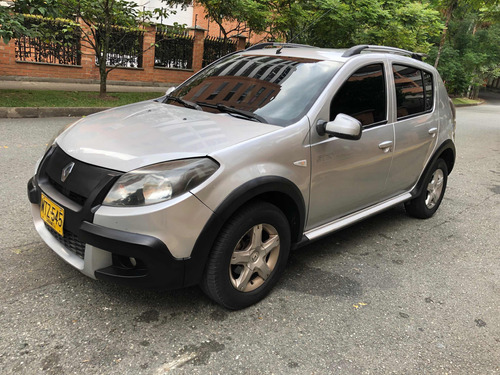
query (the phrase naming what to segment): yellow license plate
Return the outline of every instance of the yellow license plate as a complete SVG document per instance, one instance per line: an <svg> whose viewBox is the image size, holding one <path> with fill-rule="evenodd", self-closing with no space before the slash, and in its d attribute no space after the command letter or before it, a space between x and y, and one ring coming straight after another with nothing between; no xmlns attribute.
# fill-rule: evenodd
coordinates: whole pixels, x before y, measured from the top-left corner
<svg viewBox="0 0 500 375"><path fill-rule="evenodd" d="M41 196L40 212L42 220L46 223L58 233L62 236L64 236L63 232L64 216L64 209L55 203L42 193Z"/></svg>

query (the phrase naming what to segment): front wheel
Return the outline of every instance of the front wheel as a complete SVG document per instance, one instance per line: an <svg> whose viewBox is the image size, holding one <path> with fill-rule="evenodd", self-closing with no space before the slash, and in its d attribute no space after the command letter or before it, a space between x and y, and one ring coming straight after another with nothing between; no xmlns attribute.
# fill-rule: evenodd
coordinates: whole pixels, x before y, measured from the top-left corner
<svg viewBox="0 0 500 375"><path fill-rule="evenodd" d="M274 286L283 272L287 261L290 248L291 237L289 224L285 215L275 206L266 202L257 202L245 207L229 219L219 234L208 261L201 286L205 293L215 301L227 308L235 310L247 307L261 300Z"/></svg>
<svg viewBox="0 0 500 375"><path fill-rule="evenodd" d="M448 173L447 165L443 159L437 159L432 165L424 180L424 187L420 195L405 204L405 208L408 214L411 216L423 219L429 218L434 215L442 200L446 189Z"/></svg>

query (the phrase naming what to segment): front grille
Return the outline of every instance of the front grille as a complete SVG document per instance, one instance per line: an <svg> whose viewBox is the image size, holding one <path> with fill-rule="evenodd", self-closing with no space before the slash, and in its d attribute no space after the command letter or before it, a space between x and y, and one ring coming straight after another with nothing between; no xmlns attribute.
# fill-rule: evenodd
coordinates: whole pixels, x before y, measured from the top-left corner
<svg viewBox="0 0 500 375"><path fill-rule="evenodd" d="M85 204L86 199L87 198L83 196L64 188L63 187L62 185L49 176L48 175L48 180L50 184L51 185L62 194L74 202L82 206Z"/></svg>
<svg viewBox="0 0 500 375"><path fill-rule="evenodd" d="M108 189L110 189L113 183L122 173L86 163L73 158L67 154L59 147L55 147L52 151L47 154L40 166L37 177L42 191L45 184L56 190L70 200L82 207L88 206L93 207L101 203ZM62 171L71 164L74 164L71 173L67 175L65 181L61 181ZM92 202L87 201L92 200Z"/></svg>
<svg viewBox="0 0 500 375"><path fill-rule="evenodd" d="M50 233L67 249L82 259L84 259L85 251L85 243L82 243L75 234L65 228L64 233L64 237L62 236L49 226L46 223L45 226Z"/></svg>

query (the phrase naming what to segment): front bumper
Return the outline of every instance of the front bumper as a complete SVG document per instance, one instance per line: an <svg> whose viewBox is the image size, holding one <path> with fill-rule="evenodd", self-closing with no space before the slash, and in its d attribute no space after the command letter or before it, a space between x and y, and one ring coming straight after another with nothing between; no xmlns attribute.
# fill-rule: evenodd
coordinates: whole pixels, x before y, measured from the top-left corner
<svg viewBox="0 0 500 375"><path fill-rule="evenodd" d="M89 277L107 280L135 286L168 289L181 288L184 284L184 272L186 260L174 258L164 243L155 237L108 228L85 221L82 222L76 239L72 239L73 244L68 244L68 239L64 240L48 228L40 217L40 207L35 198L38 194L32 178L28 184L28 193L32 206L32 214L36 230L44 241L65 261ZM138 263L134 266L126 263L128 258L134 258ZM79 247L83 247L83 251L78 251Z"/></svg>
<svg viewBox="0 0 500 375"><path fill-rule="evenodd" d="M66 164L68 160L61 162L54 168L49 155L44 158L36 175L28 183L28 196L32 206L32 214L36 230L48 246L68 263L89 277L142 287L151 287L165 289L179 288L194 283L185 278L185 267L194 261L190 257L193 246L206 219L213 213L195 197L190 195L179 201L163 205L156 205L138 208L104 207L100 205L108 189L117 178L118 173L111 171L107 173L98 170L103 177L93 183L88 183L88 176L93 176L95 167L76 164L86 181L88 188L84 189L75 181L68 179L69 183L54 182L60 172L60 166ZM65 210L64 229L64 238L53 230L40 218L40 199L42 192ZM79 188L77 200L73 199L75 187ZM58 159L68 156L56 150ZM75 180L79 176L73 172L70 176Z"/></svg>

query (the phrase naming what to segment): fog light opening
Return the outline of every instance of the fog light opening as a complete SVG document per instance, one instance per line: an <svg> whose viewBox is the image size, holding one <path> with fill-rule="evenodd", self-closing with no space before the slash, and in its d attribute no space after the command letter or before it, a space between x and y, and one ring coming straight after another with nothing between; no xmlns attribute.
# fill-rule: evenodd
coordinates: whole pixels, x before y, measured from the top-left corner
<svg viewBox="0 0 500 375"><path fill-rule="evenodd" d="M133 257L119 255L113 254L113 265L124 269L145 269L145 265L144 264L140 259Z"/></svg>

